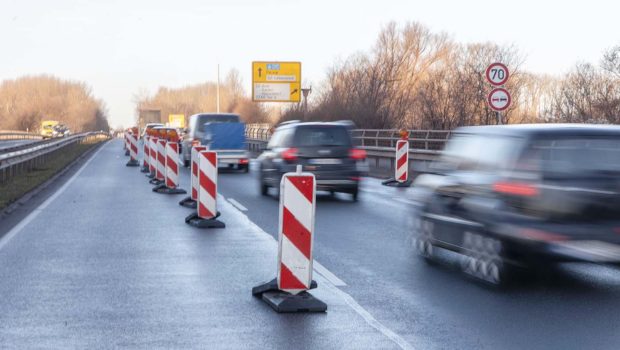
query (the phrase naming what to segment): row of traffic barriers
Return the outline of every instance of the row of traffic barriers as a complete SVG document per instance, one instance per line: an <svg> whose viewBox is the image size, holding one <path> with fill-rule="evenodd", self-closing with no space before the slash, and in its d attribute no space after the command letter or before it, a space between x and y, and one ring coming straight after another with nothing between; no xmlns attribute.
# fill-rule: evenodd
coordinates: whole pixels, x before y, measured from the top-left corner
<svg viewBox="0 0 620 350"><path fill-rule="evenodd" d="M252 294L260 298L278 312L324 312L328 309L326 304L307 291L317 287L317 283L312 279L313 269L313 248L316 184L314 174L303 172L299 164L296 172L288 173L283 176L280 188L280 206L278 250L278 265L276 278L252 288ZM198 145L191 149L190 195L179 202L179 205L196 210L184 219L187 224L200 229L218 228L222 229L226 227L225 223L219 220L221 214L217 209L218 160L216 151L209 151L207 147ZM168 194L182 194L187 192L179 187L180 163L178 135L172 130L147 130L144 140L141 172L147 173L154 192ZM129 157L127 167L138 167L140 163L138 157L138 134L137 129L125 131L123 147Z"/></svg>

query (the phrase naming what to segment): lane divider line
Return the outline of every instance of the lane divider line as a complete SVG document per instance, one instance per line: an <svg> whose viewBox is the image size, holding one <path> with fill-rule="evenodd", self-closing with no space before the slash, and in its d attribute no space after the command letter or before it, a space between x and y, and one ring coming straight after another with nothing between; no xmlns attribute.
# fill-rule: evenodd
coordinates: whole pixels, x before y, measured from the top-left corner
<svg viewBox="0 0 620 350"><path fill-rule="evenodd" d="M314 260L313 266L315 271L321 275L335 286L340 287L347 286L347 284L335 275L316 260Z"/></svg>
<svg viewBox="0 0 620 350"><path fill-rule="evenodd" d="M228 198L227 200L235 207L239 210L244 212L247 211L248 211L248 209L240 203L234 199L232 198Z"/></svg>
<svg viewBox="0 0 620 350"><path fill-rule="evenodd" d="M9 243L12 238L20 232L46 208L50 204L67 189L89 164L93 159L97 157L102 150L110 145L112 143L106 143L95 152L76 172L68 181L46 200L36 208L18 224L0 239L0 251Z"/></svg>

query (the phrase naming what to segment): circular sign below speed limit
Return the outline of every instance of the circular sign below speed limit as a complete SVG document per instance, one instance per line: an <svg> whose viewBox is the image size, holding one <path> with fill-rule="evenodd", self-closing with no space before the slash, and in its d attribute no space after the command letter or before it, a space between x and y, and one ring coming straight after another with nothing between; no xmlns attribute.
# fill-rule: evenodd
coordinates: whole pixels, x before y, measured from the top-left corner
<svg viewBox="0 0 620 350"><path fill-rule="evenodd" d="M496 111L501 111L506 110L510 106L511 102L511 96L509 92L505 89L501 88L495 88L489 93L488 98L488 103L491 108Z"/></svg>
<svg viewBox="0 0 620 350"><path fill-rule="evenodd" d="M489 83L495 86L499 86L504 85L507 81L509 77L509 72L507 66L501 63L497 62L489 65L486 70L486 78Z"/></svg>

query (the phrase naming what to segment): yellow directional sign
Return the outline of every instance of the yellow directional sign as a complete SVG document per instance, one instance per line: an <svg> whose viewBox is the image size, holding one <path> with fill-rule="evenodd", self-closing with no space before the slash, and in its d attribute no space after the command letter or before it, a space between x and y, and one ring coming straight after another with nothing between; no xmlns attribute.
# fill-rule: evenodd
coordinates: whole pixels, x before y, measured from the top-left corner
<svg viewBox="0 0 620 350"><path fill-rule="evenodd" d="M262 102L299 102L301 99L301 62L274 62L252 62L252 93L253 101Z"/></svg>

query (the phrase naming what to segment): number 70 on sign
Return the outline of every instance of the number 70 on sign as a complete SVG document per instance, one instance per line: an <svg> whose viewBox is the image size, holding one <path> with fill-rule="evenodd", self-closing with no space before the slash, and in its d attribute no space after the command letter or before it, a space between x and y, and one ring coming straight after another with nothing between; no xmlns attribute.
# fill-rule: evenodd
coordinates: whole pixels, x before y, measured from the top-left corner
<svg viewBox="0 0 620 350"><path fill-rule="evenodd" d="M500 86L505 84L509 77L509 72L507 66L501 63L497 62L489 65L486 70L486 78L489 83L494 86Z"/></svg>

